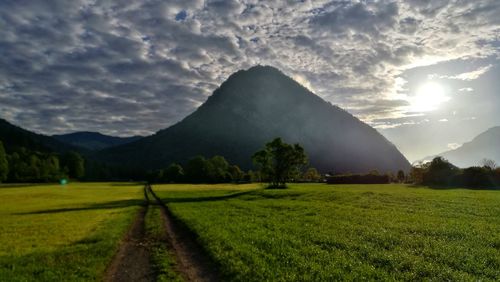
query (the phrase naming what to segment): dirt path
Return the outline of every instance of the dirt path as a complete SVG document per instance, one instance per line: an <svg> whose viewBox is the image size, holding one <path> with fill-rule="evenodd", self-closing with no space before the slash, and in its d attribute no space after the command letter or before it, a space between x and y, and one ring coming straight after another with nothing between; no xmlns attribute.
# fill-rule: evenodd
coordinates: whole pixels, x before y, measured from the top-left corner
<svg viewBox="0 0 500 282"><path fill-rule="evenodd" d="M104 280L107 281L155 281L155 275L150 262L150 255L145 228L145 216L147 212L149 200L145 189L145 206L141 208L132 226L120 246L119 250L107 270Z"/></svg>
<svg viewBox="0 0 500 282"><path fill-rule="evenodd" d="M195 236L182 222L175 220L168 208L157 196L148 184L146 188L160 206L162 211L162 216L164 220L169 244L175 256L177 264L176 270L181 274L186 281L220 281L215 265L201 247L196 241Z"/></svg>

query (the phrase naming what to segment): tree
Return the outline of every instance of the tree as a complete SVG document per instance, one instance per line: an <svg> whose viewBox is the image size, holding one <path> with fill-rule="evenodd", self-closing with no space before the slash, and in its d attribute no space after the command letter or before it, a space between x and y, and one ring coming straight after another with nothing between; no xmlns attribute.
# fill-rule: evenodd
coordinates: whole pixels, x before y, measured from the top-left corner
<svg viewBox="0 0 500 282"><path fill-rule="evenodd" d="M321 180L321 173L320 175L316 168L311 167L306 170L302 177L304 181L311 182L317 182Z"/></svg>
<svg viewBox="0 0 500 282"><path fill-rule="evenodd" d="M209 159L205 165L207 175L209 182L214 183L229 182L231 177L228 170L229 166L229 165L225 158L221 156L215 156L210 159Z"/></svg>
<svg viewBox="0 0 500 282"><path fill-rule="evenodd" d="M403 170L399 170L397 173L397 179L400 183L404 182L405 178L405 174Z"/></svg>
<svg viewBox="0 0 500 282"><path fill-rule="evenodd" d="M420 162L412 167L409 174L409 179L412 183L417 184L422 184L424 181L424 176L427 171L430 164L430 162L424 163Z"/></svg>
<svg viewBox="0 0 500 282"><path fill-rule="evenodd" d="M423 180L425 184L450 185L452 180L460 171L460 170L448 161L441 156L436 157L430 162L426 172L424 173Z"/></svg>
<svg viewBox="0 0 500 282"><path fill-rule="evenodd" d="M69 153L64 154L62 159L63 165L67 170L68 176L72 178L81 178L84 176L85 172L84 160L82 156L76 152L72 151L68 152Z"/></svg>
<svg viewBox="0 0 500 282"><path fill-rule="evenodd" d="M491 170L495 170L497 166L496 162L494 160L485 158L481 161L482 166L485 168L487 168Z"/></svg>
<svg viewBox="0 0 500 282"><path fill-rule="evenodd" d="M29 177L31 182L36 182L40 180L41 172L41 161L39 157L34 153L30 155L29 160L29 173L28 177Z"/></svg>
<svg viewBox="0 0 500 282"><path fill-rule="evenodd" d="M257 152L253 155L253 161L259 168L261 173L270 183L270 187L286 187L286 182L292 179L298 175L301 167L307 163L307 158L303 148L298 144L291 145L283 142L281 138L277 138L266 144L264 149Z"/></svg>
<svg viewBox="0 0 500 282"><path fill-rule="evenodd" d="M185 174L188 182L199 183L205 182L207 177L206 176L206 162L207 162L205 158L201 156L197 156L189 160L185 167Z"/></svg>
<svg viewBox="0 0 500 282"><path fill-rule="evenodd" d="M168 182L173 182L177 183L183 181L184 175L184 170L181 165L174 163L172 163L163 171L162 180Z"/></svg>
<svg viewBox="0 0 500 282"><path fill-rule="evenodd" d="M228 170L228 171L231 176L232 181L235 182L239 182L243 180L244 176L244 174L239 167L240 166L235 165L231 165Z"/></svg>
<svg viewBox="0 0 500 282"><path fill-rule="evenodd" d="M9 172L9 164L8 162L6 153L2 142L0 140L0 182L2 182L6 180Z"/></svg>

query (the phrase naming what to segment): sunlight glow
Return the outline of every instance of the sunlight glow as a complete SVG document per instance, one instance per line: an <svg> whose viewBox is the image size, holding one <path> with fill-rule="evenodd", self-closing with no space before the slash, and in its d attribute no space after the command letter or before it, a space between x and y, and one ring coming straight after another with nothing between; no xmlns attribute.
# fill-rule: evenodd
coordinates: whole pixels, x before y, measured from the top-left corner
<svg viewBox="0 0 500 282"><path fill-rule="evenodd" d="M294 75L293 78L296 82L300 84L304 87L306 88L310 91L314 93L314 89L313 89L311 84L304 76L298 75Z"/></svg>
<svg viewBox="0 0 500 282"><path fill-rule="evenodd" d="M441 104L450 100L450 97L446 96L444 88L439 84L435 82L428 82L423 85L416 91L416 95L409 98L410 105L410 109L415 112L424 112L436 110L439 106Z"/></svg>

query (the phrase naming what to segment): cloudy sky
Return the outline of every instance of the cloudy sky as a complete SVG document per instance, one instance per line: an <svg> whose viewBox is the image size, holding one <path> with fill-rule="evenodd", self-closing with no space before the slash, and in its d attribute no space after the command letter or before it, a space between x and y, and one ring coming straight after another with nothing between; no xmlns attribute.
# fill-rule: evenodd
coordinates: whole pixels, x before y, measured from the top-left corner
<svg viewBox="0 0 500 282"><path fill-rule="evenodd" d="M500 124L500 1L456 1L426 0L391 1L220 1L184 0L175 1L139 0L101 1L95 0L1 0L0 5L0 117L31 130L47 134L62 133L85 130L123 136L137 134L146 135L173 124L193 111L233 72L259 64L276 66L323 98L346 109L359 118L375 127L399 147L410 161L458 146L490 127Z"/></svg>

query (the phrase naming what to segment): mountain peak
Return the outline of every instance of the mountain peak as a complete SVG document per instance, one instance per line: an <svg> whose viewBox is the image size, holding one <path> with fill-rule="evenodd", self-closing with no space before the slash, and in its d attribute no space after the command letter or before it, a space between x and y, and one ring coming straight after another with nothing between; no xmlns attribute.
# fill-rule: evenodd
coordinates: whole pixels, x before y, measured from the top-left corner
<svg viewBox="0 0 500 282"><path fill-rule="evenodd" d="M254 152L263 147L266 142L278 137L289 143L300 143L308 154L311 165L324 172L367 172L374 169L384 172L410 169L409 163L397 149L374 129L343 110L323 100L274 67L258 65L232 74L197 110L180 122L151 136L132 143L102 151L102 156L110 161L122 163L131 162L139 166L151 168L165 167L173 162L183 163L197 155L208 157L219 155L223 156L231 163L237 164L244 169L250 169L252 165L251 158Z"/></svg>
<svg viewBox="0 0 500 282"><path fill-rule="evenodd" d="M274 73L284 75L282 71L275 67L267 65L262 65L258 64L247 69L245 72L249 72L270 73Z"/></svg>
<svg viewBox="0 0 500 282"><path fill-rule="evenodd" d="M473 166L482 165L481 162L484 159L491 159L500 164L500 150L498 146L498 140L500 140L500 126L496 126L488 129L475 137L470 141L465 143L461 146L453 150L451 150L438 154L437 156L441 156L447 159L453 164L463 168ZM424 159L425 160L429 160L435 157L435 156L431 156Z"/></svg>
<svg viewBox="0 0 500 282"><path fill-rule="evenodd" d="M302 103L307 103L312 101L314 103L326 103L326 102L294 80L286 75L277 68L270 66L257 65L245 70L240 70L233 74L214 91L205 104L212 105L215 103L227 103L238 107L246 105L251 110L269 106L277 110L276 107L285 109L284 107L292 108Z"/></svg>

